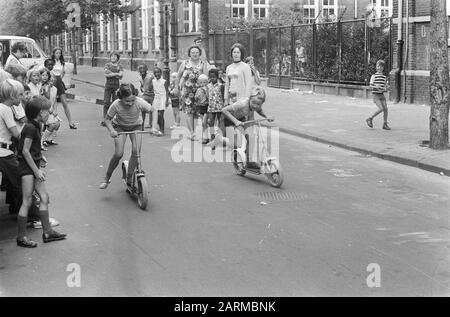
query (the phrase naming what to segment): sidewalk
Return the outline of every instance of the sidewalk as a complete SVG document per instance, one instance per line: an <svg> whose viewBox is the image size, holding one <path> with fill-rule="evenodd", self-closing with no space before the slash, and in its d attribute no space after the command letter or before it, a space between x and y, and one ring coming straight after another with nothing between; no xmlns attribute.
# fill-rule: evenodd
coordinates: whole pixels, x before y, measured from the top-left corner
<svg viewBox="0 0 450 317"><path fill-rule="evenodd" d="M422 141L429 140L429 107L425 105L395 104L388 102L390 131L382 130L382 113L374 121L374 128L370 129L364 121L377 109L370 99L359 99L347 97L330 95L317 95L310 92L266 88L267 98L264 108L267 114L275 116L276 120L275 124L282 132L365 154L399 163L450 176L450 150L436 151L422 145ZM105 81L102 68L93 68L89 66L78 66L78 75L74 75L74 84L82 82L103 88ZM69 91L75 94L74 99L101 104L102 94L95 98L83 97L84 94L75 88ZM138 85L137 73L126 70L123 80Z"/></svg>

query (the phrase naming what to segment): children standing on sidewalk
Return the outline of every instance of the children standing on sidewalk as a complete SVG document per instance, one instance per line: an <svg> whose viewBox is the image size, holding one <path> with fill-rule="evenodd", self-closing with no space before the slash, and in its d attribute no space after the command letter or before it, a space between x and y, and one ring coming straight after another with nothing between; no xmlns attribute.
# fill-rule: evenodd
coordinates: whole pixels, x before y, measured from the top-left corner
<svg viewBox="0 0 450 317"><path fill-rule="evenodd" d="M366 119L367 125L371 128L373 128L373 119L383 111L383 118L384 122L382 128L385 130L391 130L389 126L387 121L388 117L388 112L386 99L383 92L387 92L388 87L387 82L387 77L383 73L385 63L383 60L379 60L376 64L376 73L371 77L370 84L371 89L372 87L373 100L376 105L379 109L370 117Z"/></svg>
<svg viewBox="0 0 450 317"><path fill-rule="evenodd" d="M152 74L148 72L148 66L145 64L141 64L138 68L139 75L140 89L141 93L142 93L141 97L148 103L152 105L154 101L155 95L153 86L153 82L152 82L154 78ZM153 119L152 113L149 113L149 123L147 127L152 129L156 128L156 124L153 123L157 121L157 118ZM145 127L145 119L146 114L145 113L143 118L144 122Z"/></svg>
<svg viewBox="0 0 450 317"><path fill-rule="evenodd" d="M46 69L42 70L41 69L42 86L42 90L43 94L49 101L51 106L49 110L50 114L48 119L45 125L46 128L43 134L42 140L43 146L58 145L53 139L54 133L59 130L61 120L58 116L57 111L57 88L53 86L53 79L50 72Z"/></svg>
<svg viewBox="0 0 450 317"><path fill-rule="evenodd" d="M110 55L110 62L106 64L104 68L104 72L106 79L104 94L103 120L101 123L102 126L106 126L104 120L111 104L117 99L116 92L120 86L120 81L123 77L123 68L120 62L120 54L116 52L112 52Z"/></svg>
<svg viewBox="0 0 450 317"><path fill-rule="evenodd" d="M153 105L158 112L158 125L160 130L157 136L161 136L164 135L165 127L164 113L166 108L168 107L168 84L165 79L162 78L162 70L158 67L154 67L154 77L155 77L152 81L153 86L155 94L155 97Z"/></svg>
<svg viewBox="0 0 450 317"><path fill-rule="evenodd" d="M198 88L195 95L195 101L196 107L195 112L199 117L202 123L203 137L202 144L206 144L210 142L206 134L207 130L207 123L208 101L209 103L208 96L209 96L208 91L208 87L209 79L207 75L201 74L198 78ZM195 125L194 128L195 131Z"/></svg>
<svg viewBox="0 0 450 317"><path fill-rule="evenodd" d="M171 74L169 90L169 96L171 103L174 117L175 125L170 128L172 129L179 128L181 125L180 104L179 93L179 89L178 74L179 73L175 72Z"/></svg>
<svg viewBox="0 0 450 317"><path fill-rule="evenodd" d="M21 134L18 151L19 167L19 173L22 179L22 188L23 200L18 217L18 230L17 245L21 247L30 248L35 248L38 244L27 237L27 223L28 211L32 203L32 195L35 190L40 198L40 203L39 212L43 227L43 242L47 243L55 241L64 240L66 235L54 231L51 227L48 208L49 198L45 184L46 180L46 175L40 168L40 162L42 158L41 147L41 125L47 121L49 114L50 103L45 97L39 96L34 96L26 105L25 109L28 121Z"/></svg>
<svg viewBox="0 0 450 317"><path fill-rule="evenodd" d="M216 69L210 69L209 72L209 80L210 82L207 87L208 89L208 101L209 99L207 116L209 131L209 137L212 142L215 138L215 125L216 119L219 127L222 131L222 134L224 134L224 129L222 119L222 109L224 105L224 84L219 82L219 71Z"/></svg>

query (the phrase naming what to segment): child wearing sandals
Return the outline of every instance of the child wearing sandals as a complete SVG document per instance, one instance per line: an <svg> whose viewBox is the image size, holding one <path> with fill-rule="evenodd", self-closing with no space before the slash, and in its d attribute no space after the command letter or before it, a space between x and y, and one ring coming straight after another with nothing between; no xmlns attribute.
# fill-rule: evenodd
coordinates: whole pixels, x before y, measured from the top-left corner
<svg viewBox="0 0 450 317"><path fill-rule="evenodd" d="M28 210L32 203L32 195L35 190L40 198L39 214L43 227L43 242L47 243L66 239L66 234L59 233L53 230L50 223L48 210L49 198L46 187L46 176L43 170L40 169L40 162L42 158L41 145L41 125L47 121L49 115L50 103L44 96L36 96L27 102L25 110L28 121L22 131L18 149L19 173L22 179L22 187L23 199L18 218L18 229L17 246L28 248L36 248L38 244L27 237L27 224Z"/></svg>

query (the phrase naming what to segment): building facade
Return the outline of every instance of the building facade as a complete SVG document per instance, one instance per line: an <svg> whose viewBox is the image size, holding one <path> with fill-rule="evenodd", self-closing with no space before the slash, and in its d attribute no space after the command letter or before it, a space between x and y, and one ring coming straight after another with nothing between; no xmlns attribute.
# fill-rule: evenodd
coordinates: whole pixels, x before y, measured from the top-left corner
<svg viewBox="0 0 450 317"><path fill-rule="evenodd" d="M430 1L426 0L393 0L394 11L393 20L394 24L393 33L394 48L393 55L393 69L390 74L393 91L392 97L396 101L421 104L430 104L429 84L430 78L430 42L429 38L430 28ZM447 16L450 16L450 0L446 0L447 8Z"/></svg>
<svg viewBox="0 0 450 317"><path fill-rule="evenodd" d="M161 19L163 12L161 2L171 3L169 1L147 0L122 0L124 4L130 3L139 7L135 13L121 20L117 18L107 21L100 17L97 21L97 26L90 30L84 30L75 36L69 32L52 37L50 42L46 39L41 45L49 50L53 47L58 46L63 48L69 58L71 47L75 44L77 51L77 59L79 63L98 66L102 66L109 60L109 56L112 51L121 52L123 65L128 68L134 68L137 64L145 63L152 67L164 57L161 49L162 29ZM320 22L326 19L335 20L339 18L343 20L361 19L371 12L377 17L384 16L390 16L394 12L392 0L209 0L209 6L211 31L224 29L229 21L235 19L249 19L270 18L275 11L289 10L297 15L302 23L309 23ZM170 11L171 21L168 25L170 38L169 45L169 55L173 68L181 60L186 58L187 48L193 43L193 39L200 35L201 21L199 4L186 1L173 1L175 7ZM214 47L214 35L210 40L210 47Z"/></svg>

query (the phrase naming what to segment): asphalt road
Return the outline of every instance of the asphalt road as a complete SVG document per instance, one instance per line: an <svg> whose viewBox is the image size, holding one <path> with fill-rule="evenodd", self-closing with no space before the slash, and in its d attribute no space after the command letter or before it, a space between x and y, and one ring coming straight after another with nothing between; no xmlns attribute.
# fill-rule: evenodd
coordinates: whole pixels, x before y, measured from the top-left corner
<svg viewBox="0 0 450 317"><path fill-rule="evenodd" d="M50 214L62 222L59 230L68 234L68 241L44 245L41 241L41 230L33 230L30 235L40 243L37 249L27 250L16 247L14 221L2 214L0 225L0 296L274 296L433 296L450 294L450 272L449 179L435 174L285 135L280 137L280 158L286 177L282 190L271 188L265 178L254 176L238 177L229 163L174 163L170 152L177 141L168 136L161 138L145 137L142 154L144 167L150 186L150 204L147 211L141 211L126 193L118 170L113 177L113 182L105 192L97 189L113 151L113 143L105 129L100 127L101 106L71 102L74 116L80 123L78 131L69 130L65 121L57 139L61 144L48 150L48 186L51 197ZM72 263L81 269L80 287L69 287L67 283L71 276L67 269ZM380 287L369 287L367 281L371 271L370 263L380 268Z"/></svg>

